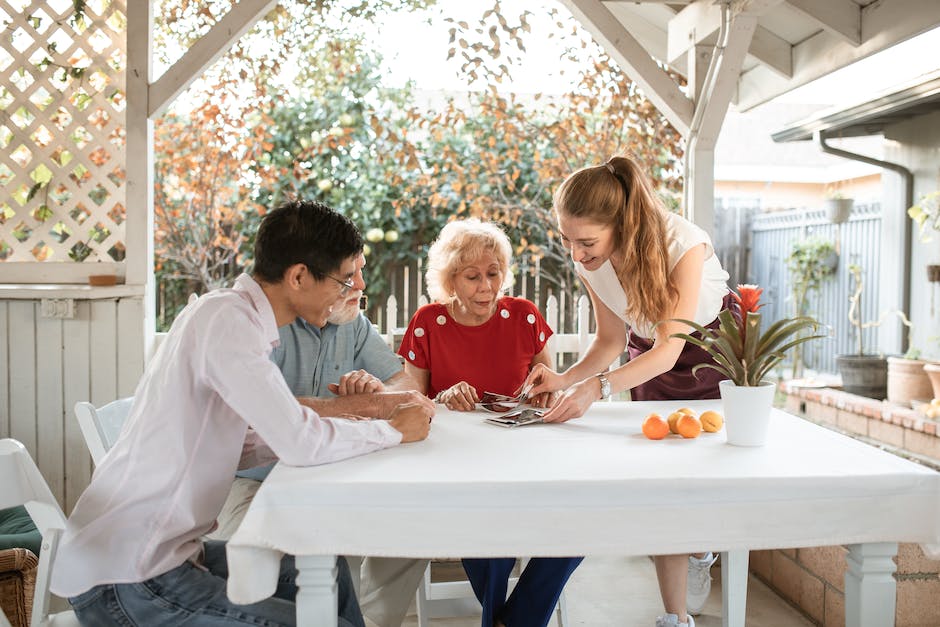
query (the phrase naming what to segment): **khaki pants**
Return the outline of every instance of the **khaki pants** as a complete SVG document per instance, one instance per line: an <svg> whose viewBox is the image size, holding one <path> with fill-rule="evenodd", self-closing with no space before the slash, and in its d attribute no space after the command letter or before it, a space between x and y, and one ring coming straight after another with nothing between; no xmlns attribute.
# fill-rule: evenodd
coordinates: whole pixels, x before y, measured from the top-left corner
<svg viewBox="0 0 940 627"><path fill-rule="evenodd" d="M369 627L399 627L406 616L428 563L425 559L346 556L362 612ZM206 538L227 541L234 533L244 516L252 499L262 483L246 478L235 478L230 492L219 516L217 529Z"/></svg>

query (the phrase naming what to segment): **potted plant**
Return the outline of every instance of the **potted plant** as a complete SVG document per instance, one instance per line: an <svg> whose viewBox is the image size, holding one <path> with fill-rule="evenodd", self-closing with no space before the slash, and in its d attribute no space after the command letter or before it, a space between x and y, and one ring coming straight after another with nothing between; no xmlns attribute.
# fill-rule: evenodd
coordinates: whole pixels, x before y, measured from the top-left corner
<svg viewBox="0 0 940 627"><path fill-rule="evenodd" d="M835 224L841 224L845 222L849 219L854 202L853 198L844 197L840 190L830 190L824 204L829 221Z"/></svg>
<svg viewBox="0 0 940 627"><path fill-rule="evenodd" d="M906 211L918 226L920 240L926 243L932 241L934 231L940 232L940 189L920 197L919 201ZM940 282L940 264L927 264L928 282Z"/></svg>
<svg viewBox="0 0 940 627"><path fill-rule="evenodd" d="M897 357L889 356L887 360L887 401L903 405L910 405L912 401L928 401L934 396L932 383L930 378L928 366L935 368L940 365L937 361L922 356L922 351L910 344L908 350L901 356ZM909 319L901 311L896 311L902 323L910 330L912 325Z"/></svg>
<svg viewBox="0 0 940 627"><path fill-rule="evenodd" d="M877 326L882 322L883 318L875 321L864 322L862 319L860 303L863 286L861 267L853 263L848 269L853 278L855 289L849 299L851 304L848 314L849 320L855 330L857 351L853 354L836 355L836 360L842 379L843 390L855 394L877 399L884 399L886 395L887 361L883 355L871 355L866 353L864 347L864 329Z"/></svg>
<svg viewBox="0 0 940 627"><path fill-rule="evenodd" d="M729 378L719 384L724 411L728 443L745 446L761 446L766 440L766 433L775 390L774 383L766 379L772 370L781 361L789 350L806 342L823 337L823 335L799 335L804 330L817 330L818 324L813 318L802 316L782 319L770 325L766 332L761 332L760 298L762 289L754 285L739 285L732 294L735 302L734 311L727 309L718 314L719 325L717 329L710 329L689 320L678 320L693 328L698 334L681 333L672 335L702 348L712 356L713 362L699 364L693 368L693 374L702 368L714 369Z"/></svg>
<svg viewBox="0 0 940 627"><path fill-rule="evenodd" d="M908 215L917 223L919 230L921 241L926 242L932 241L932 235L931 231L940 231L940 190L921 196L918 202L907 210Z"/></svg>
<svg viewBox="0 0 940 627"><path fill-rule="evenodd" d="M791 252L786 261L791 283L791 294L794 307L794 314L799 317L809 315L808 306L809 295L814 291L818 291L824 281L833 276L838 265L838 257L835 246L832 242L818 238L813 238L806 240L798 240L793 244ZM795 346L793 355L791 377L795 379L801 375L803 363L801 346Z"/></svg>

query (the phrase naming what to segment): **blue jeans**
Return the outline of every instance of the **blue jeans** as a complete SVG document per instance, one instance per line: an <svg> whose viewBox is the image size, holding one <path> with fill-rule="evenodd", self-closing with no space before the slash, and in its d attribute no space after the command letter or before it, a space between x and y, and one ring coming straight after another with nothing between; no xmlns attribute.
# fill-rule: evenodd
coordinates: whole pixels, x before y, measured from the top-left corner
<svg viewBox="0 0 940 627"><path fill-rule="evenodd" d="M197 627L220 627L224 625L248 625L272 627L293 627L296 623L295 597L297 590L295 583L296 571L293 558L288 556L282 560L277 589L273 597L251 605L234 605L226 596L227 565L224 542L210 541L205 544L204 570L187 562L168 572L139 583L99 585L69 600L81 625L91 627L176 627L182 625ZM338 627L364 627L363 619L354 594L348 567L344 559L338 558Z"/></svg>
<svg viewBox="0 0 940 627"><path fill-rule="evenodd" d="M583 558L531 558L521 574L510 596L506 599L509 577L516 562L516 558L462 559L463 565L476 596L480 602L483 610L481 623L482 627L492 627L497 619L507 627L545 627L549 622L565 584Z"/></svg>

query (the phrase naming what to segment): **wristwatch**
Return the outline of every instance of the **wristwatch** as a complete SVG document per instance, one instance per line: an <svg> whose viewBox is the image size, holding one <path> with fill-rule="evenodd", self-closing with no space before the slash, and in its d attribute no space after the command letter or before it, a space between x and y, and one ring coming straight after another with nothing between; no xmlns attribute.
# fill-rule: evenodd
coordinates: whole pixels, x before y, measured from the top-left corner
<svg viewBox="0 0 940 627"><path fill-rule="evenodd" d="M611 388L610 383L606 376L606 372L595 375L599 380L600 384L601 400L609 400L611 393Z"/></svg>

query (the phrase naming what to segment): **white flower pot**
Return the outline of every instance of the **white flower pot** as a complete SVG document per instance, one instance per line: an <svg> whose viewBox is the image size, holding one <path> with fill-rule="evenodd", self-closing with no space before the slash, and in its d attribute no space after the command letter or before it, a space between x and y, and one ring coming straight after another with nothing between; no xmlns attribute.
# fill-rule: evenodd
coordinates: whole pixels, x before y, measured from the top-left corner
<svg viewBox="0 0 940 627"><path fill-rule="evenodd" d="M846 222L850 217L854 202L853 198L830 198L825 200L824 204L828 219L835 224L840 224Z"/></svg>
<svg viewBox="0 0 940 627"><path fill-rule="evenodd" d="M776 384L766 382L756 386L738 386L729 380L719 382L719 386L724 412L727 443L738 446L763 446L766 442L767 432Z"/></svg>

